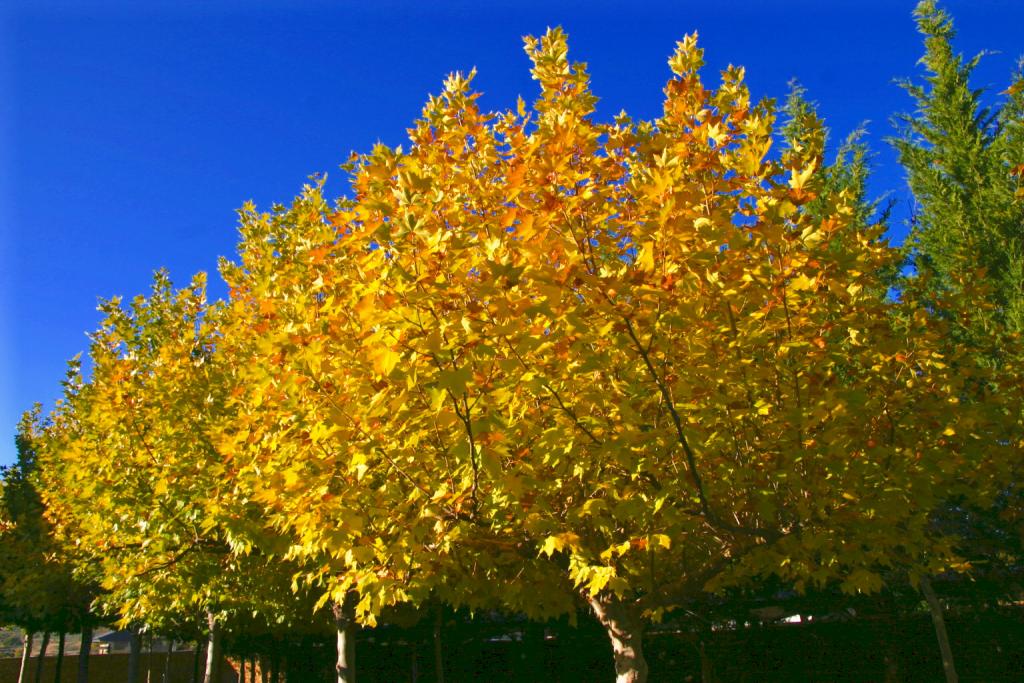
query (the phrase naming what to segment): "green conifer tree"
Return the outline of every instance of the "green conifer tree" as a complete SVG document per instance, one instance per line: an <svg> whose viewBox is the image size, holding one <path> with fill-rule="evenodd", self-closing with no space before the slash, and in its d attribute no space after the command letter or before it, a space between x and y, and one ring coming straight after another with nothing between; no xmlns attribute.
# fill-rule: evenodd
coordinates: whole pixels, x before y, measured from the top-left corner
<svg viewBox="0 0 1024 683"><path fill-rule="evenodd" d="M970 78L983 53L968 60L953 50L955 33L951 17L932 0L922 0L913 13L925 43L925 53L920 61L926 72L923 84L906 80L901 84L916 102L916 112L896 117L901 135L892 140L908 178L915 205L909 242L914 266L930 278L929 293L937 298L960 289L959 282L985 282L990 313L974 318L973 333L991 334L993 324L1004 325L1015 331L1024 331L1024 191L1020 188L1024 161L1024 77L1019 68L1003 100L991 107L984 104L984 90L971 88Z"/></svg>

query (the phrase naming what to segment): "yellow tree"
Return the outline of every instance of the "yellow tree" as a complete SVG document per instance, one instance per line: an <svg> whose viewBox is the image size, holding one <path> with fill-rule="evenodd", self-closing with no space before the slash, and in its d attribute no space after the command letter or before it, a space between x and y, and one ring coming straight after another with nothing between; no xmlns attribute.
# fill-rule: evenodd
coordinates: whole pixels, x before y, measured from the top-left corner
<svg viewBox="0 0 1024 683"><path fill-rule="evenodd" d="M39 491L40 480L38 448L41 437L39 405L24 414L18 425L16 440L18 459L13 466L0 468L0 594L0 607L7 622L19 624L27 630L22 668L24 676L34 633L43 630L43 651L51 630L59 633L61 645L58 650L58 670L63 652L64 636L79 626L85 643L90 639L96 615L90 609L97 587L92 577L76 576L74 570L81 553L72 546L60 543L47 519L48 512ZM88 657L79 657L79 680L83 680L87 671Z"/></svg>
<svg viewBox="0 0 1024 683"><path fill-rule="evenodd" d="M138 297L127 307L115 299L101 305L106 320L92 338L90 379L74 376L40 443L52 516L67 543L82 550L86 561L103 580L103 603L123 622L166 631L188 626L208 630L210 641L206 677L218 681L221 633L237 613L258 614L269 629L300 616L308 621L310 604L294 598L282 603L281 594L287 594L294 568L274 560L266 548L252 548L250 527L260 527L260 508L232 494L230 461L223 460L209 438L210 423L223 416L231 379L216 354L218 335L216 323L217 308L206 304L204 276L197 276L188 288L175 290L165 272L157 273L150 297Z"/></svg>
<svg viewBox="0 0 1024 683"><path fill-rule="evenodd" d="M695 35L682 40L671 60L663 117L653 122L596 123L585 67L568 61L565 35L555 30L525 43L542 94L531 112L483 113L467 77L453 75L410 130L410 150L378 148L352 165L354 196L331 207L313 185L292 205L263 215L245 207L240 262L223 267L233 294L223 347L239 370L236 419L222 426L218 447L237 462L238 489L267 506L269 521L292 538L289 556L301 560L347 624L346 605L368 623L388 604L438 597L466 605L495 604L541 616L586 603L609 632L619 681L644 681L643 624L704 591L770 573L803 587L837 583L850 592L879 590L884 567L900 566L916 577L958 565L953 545L928 524L929 514L950 492L982 500L993 497L1022 448L1015 410L1021 384L945 347L946 329L924 310L887 298L883 279L898 256L856 217L858 196L826 190L820 175L823 131L810 123L778 158L769 157L775 116L771 102L752 103L740 68L727 68L717 89L704 86ZM986 400L962 400L981 390Z"/></svg>

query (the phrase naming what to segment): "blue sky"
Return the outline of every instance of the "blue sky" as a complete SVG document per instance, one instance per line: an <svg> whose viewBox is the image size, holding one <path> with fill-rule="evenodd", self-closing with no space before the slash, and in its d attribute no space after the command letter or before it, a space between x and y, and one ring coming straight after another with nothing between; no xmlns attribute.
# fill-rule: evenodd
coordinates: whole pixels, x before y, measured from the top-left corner
<svg viewBox="0 0 1024 683"><path fill-rule="evenodd" d="M913 0L730 2L503 2L164 2L7 0L0 15L0 465L14 460L13 433L19 414L37 400L49 406L59 395L67 359L87 348L86 332L98 326L97 298L146 292L154 269L166 266L180 285L199 269L214 273L218 256L231 256L236 242L235 209L250 198L260 206L289 201L312 172L328 172L334 195L344 191L338 166L352 150L367 151L376 140L398 145L429 94L437 92L446 73L477 67L483 107L502 109L536 96L520 37L559 24L569 33L572 59L588 62L602 118L626 108L635 118L657 116L674 41L697 29L706 52L708 81L729 63L745 65L754 96L785 97L788 80L797 78L817 102L836 140L866 120L876 158L875 192L893 192L899 215L906 215L905 181L883 137L892 134L890 116L913 106L893 79L917 74L921 46L911 18ZM1024 4L1018 0L950 0L943 4L956 16L961 52L994 51L977 71L976 86L1002 91L1024 46ZM211 275L213 296L225 294L217 276ZM906 229L896 224L893 237L901 240Z"/></svg>

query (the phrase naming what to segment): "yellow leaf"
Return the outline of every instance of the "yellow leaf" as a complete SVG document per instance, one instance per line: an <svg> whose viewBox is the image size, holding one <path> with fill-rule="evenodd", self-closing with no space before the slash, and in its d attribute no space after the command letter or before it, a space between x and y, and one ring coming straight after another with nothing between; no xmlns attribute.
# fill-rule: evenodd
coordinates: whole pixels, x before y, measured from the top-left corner
<svg viewBox="0 0 1024 683"><path fill-rule="evenodd" d="M636 265L638 269L644 272L653 272L655 268L654 261L654 254L656 247L653 241L647 241L638 251Z"/></svg>
<svg viewBox="0 0 1024 683"><path fill-rule="evenodd" d="M790 288L795 291L799 291L813 289L816 287L816 278L810 278L803 274L802 274L792 279L790 283Z"/></svg>
<svg viewBox="0 0 1024 683"><path fill-rule="evenodd" d="M794 168L791 172L791 177L789 183L790 187L795 190L802 189L812 177L816 168L816 164L812 163L799 172Z"/></svg>
<svg viewBox="0 0 1024 683"><path fill-rule="evenodd" d="M385 376L389 375L396 365L401 355L388 347L384 347L376 353L374 360L374 368L378 374Z"/></svg>

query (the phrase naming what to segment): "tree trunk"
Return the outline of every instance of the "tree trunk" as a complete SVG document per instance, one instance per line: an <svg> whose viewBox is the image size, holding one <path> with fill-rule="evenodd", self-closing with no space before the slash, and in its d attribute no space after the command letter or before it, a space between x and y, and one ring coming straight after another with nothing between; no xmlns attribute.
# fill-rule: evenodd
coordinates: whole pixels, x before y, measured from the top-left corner
<svg viewBox="0 0 1024 683"><path fill-rule="evenodd" d="M81 634L81 642L78 661L77 683L88 683L88 675L89 659L93 637L93 627L88 624L83 627Z"/></svg>
<svg viewBox="0 0 1024 683"><path fill-rule="evenodd" d="M648 676L648 667L643 654L642 645L643 625L636 608L614 597L593 597L585 596L598 620L605 629L611 642L613 652L616 676L616 683L646 683Z"/></svg>
<svg viewBox="0 0 1024 683"><path fill-rule="evenodd" d="M37 665L34 679L35 683L41 683L42 677L42 672L43 664L47 648L48 648L50 637L50 633L46 630L43 635L40 652L38 653L37 660Z"/></svg>
<svg viewBox="0 0 1024 683"><path fill-rule="evenodd" d="M342 604L335 603L332 607L336 625L337 643L336 677L337 683L355 683L356 679L355 656L355 631L356 627L353 595L349 595Z"/></svg>
<svg viewBox="0 0 1024 683"><path fill-rule="evenodd" d="M26 630L24 636L24 643L19 672L18 683L26 683L25 678L28 672L28 664L30 660L34 637L34 632Z"/></svg>
<svg viewBox="0 0 1024 683"><path fill-rule="evenodd" d="M443 631L444 608L443 604L439 604L436 611L433 632L433 646L435 679L436 683L444 683L445 679L444 670Z"/></svg>
<svg viewBox="0 0 1024 683"><path fill-rule="evenodd" d="M249 683L256 683L257 677L257 657L254 653L250 658L250 666Z"/></svg>
<svg viewBox="0 0 1024 683"><path fill-rule="evenodd" d="M55 664L55 668L54 683L60 683L66 642L66 634L63 630L59 633L58 642L58 647Z"/></svg>
<svg viewBox="0 0 1024 683"><path fill-rule="evenodd" d="M920 587L929 607L941 654L946 683L958 683L958 676L955 669L953 656L947 633L942 606L937 597L928 578L924 575L920 580Z"/></svg>
<svg viewBox="0 0 1024 683"><path fill-rule="evenodd" d="M208 640L206 666L203 683L221 683L221 640L222 634L220 625L215 618L217 616L211 611L207 611L208 629Z"/></svg>
<svg viewBox="0 0 1024 683"><path fill-rule="evenodd" d="M138 683L141 654L141 639L138 627L134 625L130 627L130 635L129 646L130 648L128 660L128 683Z"/></svg>
<svg viewBox="0 0 1024 683"><path fill-rule="evenodd" d="M712 659L708 653L706 643L703 639L698 639L697 644L701 667L701 679L702 683L714 683L714 678L713 663Z"/></svg>
<svg viewBox="0 0 1024 683"><path fill-rule="evenodd" d="M170 683L171 680L170 675L171 661L173 653L173 639L168 639L164 670L162 679L162 683Z"/></svg>

